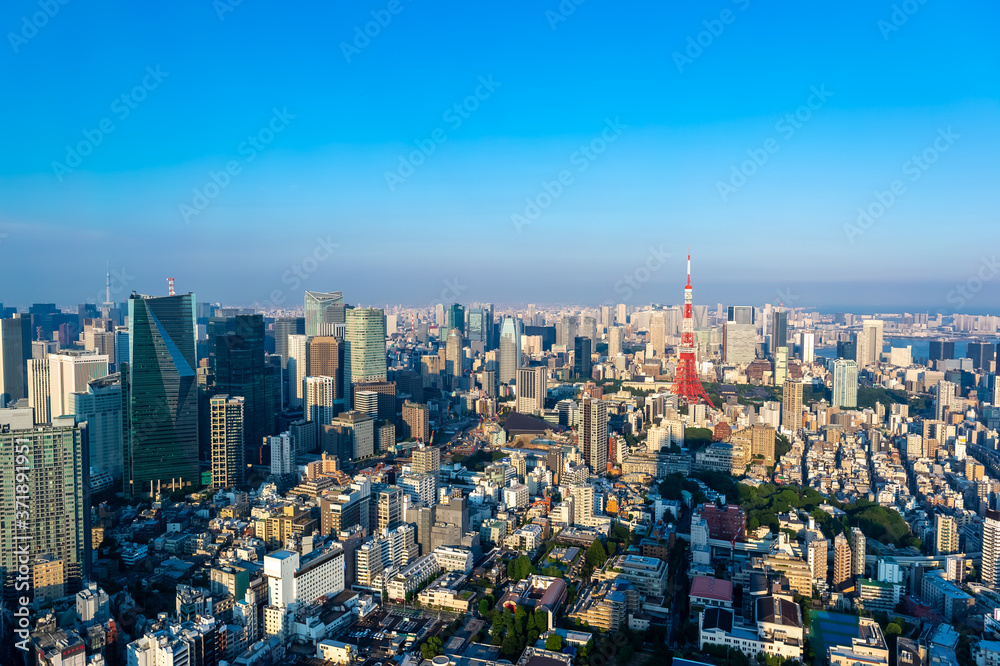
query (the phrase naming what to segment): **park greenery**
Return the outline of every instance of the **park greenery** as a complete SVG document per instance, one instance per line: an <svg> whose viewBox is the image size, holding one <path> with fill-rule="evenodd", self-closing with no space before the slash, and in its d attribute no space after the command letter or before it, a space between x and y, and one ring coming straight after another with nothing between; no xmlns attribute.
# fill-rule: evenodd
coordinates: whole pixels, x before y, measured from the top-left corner
<svg viewBox="0 0 1000 666"><path fill-rule="evenodd" d="M808 514L829 539L856 526L868 537L885 544L892 544L899 548L911 546L920 548L921 540L912 533L903 517L894 509L883 507L864 498L848 503L825 497L811 487L779 486L769 483L757 487L736 482L731 476L723 473L700 471L688 477L678 473L669 475L661 481L659 489L663 499L682 500L684 490L692 493L694 503L703 503L706 499L697 481L701 480L710 488L724 495L728 501L737 503L747 512L747 530L752 531L761 526L767 526L776 534L779 530L779 515L791 512ZM823 504L843 511L844 515L837 517L820 508Z"/></svg>
<svg viewBox="0 0 1000 666"><path fill-rule="evenodd" d="M843 503L831 498L826 498L813 488L784 487L767 484L756 487L738 483L736 490L738 503L747 511L748 530L753 530L760 526L766 526L776 533L779 528L778 515L790 512L805 513L814 518L817 525L828 538L832 538L857 526L868 537L885 544L893 544L898 547L920 546L920 539L911 533L908 525L898 512L861 498L851 503ZM819 507L826 505L842 510L845 514L837 518Z"/></svg>
<svg viewBox="0 0 1000 666"><path fill-rule="evenodd" d="M508 659L516 659L523 651L527 645L534 645L540 635L548 630L548 615L543 611L536 611L529 614L524 607L518 606L515 612L503 609L490 613L487 619L492 621L491 636L491 644L500 646L502 656Z"/></svg>

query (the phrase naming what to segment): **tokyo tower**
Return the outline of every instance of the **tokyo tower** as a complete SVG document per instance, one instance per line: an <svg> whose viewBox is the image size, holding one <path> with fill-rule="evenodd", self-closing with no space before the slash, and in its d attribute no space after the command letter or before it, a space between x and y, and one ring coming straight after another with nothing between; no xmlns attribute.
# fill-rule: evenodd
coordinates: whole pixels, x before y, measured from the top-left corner
<svg viewBox="0 0 1000 666"><path fill-rule="evenodd" d="M692 291L691 278L691 259L688 253L687 262L687 281L685 289L680 358L673 385L673 393L679 396L689 404L694 404L701 399L714 409L714 406L704 389L700 381L697 370L694 347Z"/></svg>

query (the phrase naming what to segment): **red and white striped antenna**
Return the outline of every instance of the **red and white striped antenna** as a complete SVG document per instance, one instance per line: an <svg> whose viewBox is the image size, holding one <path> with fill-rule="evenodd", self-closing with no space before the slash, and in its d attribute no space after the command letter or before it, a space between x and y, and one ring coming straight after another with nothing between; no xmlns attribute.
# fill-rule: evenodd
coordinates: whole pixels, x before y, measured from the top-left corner
<svg viewBox="0 0 1000 666"><path fill-rule="evenodd" d="M174 296L175 294L174 283L175 277L167 277L168 289L168 296Z"/></svg>

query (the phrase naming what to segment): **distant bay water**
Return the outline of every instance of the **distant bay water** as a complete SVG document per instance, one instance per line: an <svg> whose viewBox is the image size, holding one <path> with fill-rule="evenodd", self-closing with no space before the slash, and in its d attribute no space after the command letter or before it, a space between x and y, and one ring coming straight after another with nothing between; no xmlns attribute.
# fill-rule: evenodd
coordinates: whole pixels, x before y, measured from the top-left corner
<svg viewBox="0 0 1000 666"><path fill-rule="evenodd" d="M925 363L929 357L929 348L930 338L896 337L886 338L882 350L886 352L893 348L904 348L909 345L912 349L911 354L915 363ZM830 359L836 357L836 346L815 349L816 356ZM955 340L955 358L964 358L968 347L968 341ZM999 342L997 338L989 338L984 341L995 345Z"/></svg>

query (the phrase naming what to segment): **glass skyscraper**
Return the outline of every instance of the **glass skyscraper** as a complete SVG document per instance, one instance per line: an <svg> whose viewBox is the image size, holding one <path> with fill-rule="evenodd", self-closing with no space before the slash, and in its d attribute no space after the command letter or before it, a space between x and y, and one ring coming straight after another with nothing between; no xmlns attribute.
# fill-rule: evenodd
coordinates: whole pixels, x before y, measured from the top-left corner
<svg viewBox="0 0 1000 666"><path fill-rule="evenodd" d="M305 311L305 336L327 336L336 334L336 324L345 324L345 306L342 292L320 292L306 291L304 303Z"/></svg>
<svg viewBox="0 0 1000 666"><path fill-rule="evenodd" d="M217 393L244 398L245 412L242 421L244 429L243 441L249 459L256 462L261 459L259 451L263 445L263 437L273 434L269 428L269 406L267 402L263 315L256 314L212 319L209 323L209 346L214 352L215 389Z"/></svg>
<svg viewBox="0 0 1000 666"><path fill-rule="evenodd" d="M27 398L27 362L32 356L31 316L26 315L16 315L12 318L0 320L0 408L5 407L22 398Z"/></svg>
<svg viewBox="0 0 1000 666"><path fill-rule="evenodd" d="M195 296L190 294L155 298L134 294L129 299L129 362L121 374L123 400L124 492L127 497L146 493L159 482L165 487L193 485L199 483L198 444L198 390L196 378Z"/></svg>
<svg viewBox="0 0 1000 666"><path fill-rule="evenodd" d="M459 331L459 334L464 336L465 330L465 311L463 306L457 303L451 305L447 311L446 321L448 330L455 329Z"/></svg>
<svg viewBox="0 0 1000 666"><path fill-rule="evenodd" d="M353 404L352 385L362 382L384 381L387 376L385 330L385 319L383 310L374 308L354 308L347 311L346 318L344 357L344 384L345 402L348 408Z"/></svg>

